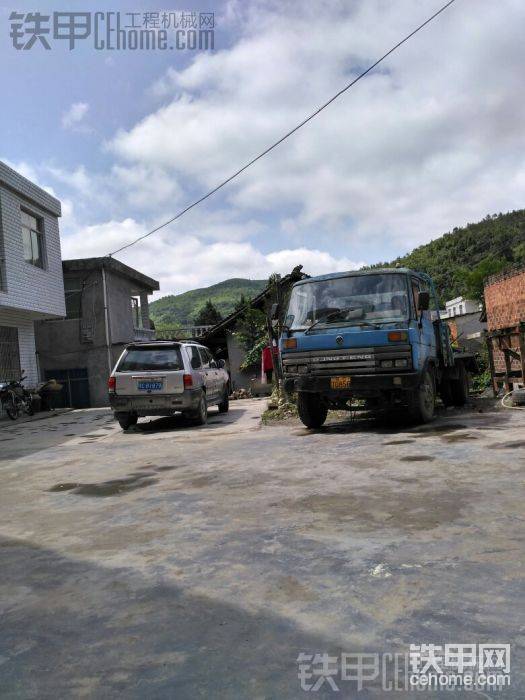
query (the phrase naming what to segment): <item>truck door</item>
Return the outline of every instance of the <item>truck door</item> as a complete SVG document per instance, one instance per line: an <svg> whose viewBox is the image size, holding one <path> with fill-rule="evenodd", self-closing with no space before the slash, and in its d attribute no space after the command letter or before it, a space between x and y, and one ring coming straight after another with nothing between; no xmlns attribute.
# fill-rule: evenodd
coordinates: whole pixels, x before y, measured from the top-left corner
<svg viewBox="0 0 525 700"><path fill-rule="evenodd" d="M426 362L427 358L435 359L437 355L436 339L434 327L432 319L432 308L434 296L423 281L415 277L411 278L412 296L412 312L413 318L417 320L417 341L416 348L415 365L417 369L422 369ZM431 306L430 310L421 311L417 310L419 293L421 291L426 291L430 292Z"/></svg>

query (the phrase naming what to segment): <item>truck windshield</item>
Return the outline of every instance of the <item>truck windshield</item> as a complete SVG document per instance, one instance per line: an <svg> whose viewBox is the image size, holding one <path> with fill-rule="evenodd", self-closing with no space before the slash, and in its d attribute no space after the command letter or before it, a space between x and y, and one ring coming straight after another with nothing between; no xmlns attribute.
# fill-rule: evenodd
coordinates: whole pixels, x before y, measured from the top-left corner
<svg viewBox="0 0 525 700"><path fill-rule="evenodd" d="M407 321L409 312L407 277L403 274L365 274L361 276L351 276L325 280L308 282L295 286L292 291L285 324L292 330L304 330L314 324L318 327L333 324L364 325L362 326Z"/></svg>

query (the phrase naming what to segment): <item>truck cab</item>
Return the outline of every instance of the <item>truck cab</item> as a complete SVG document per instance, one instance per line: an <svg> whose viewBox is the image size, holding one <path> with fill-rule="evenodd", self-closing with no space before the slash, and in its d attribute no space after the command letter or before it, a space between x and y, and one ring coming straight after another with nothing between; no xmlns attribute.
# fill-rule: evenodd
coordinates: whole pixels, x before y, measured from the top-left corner
<svg viewBox="0 0 525 700"><path fill-rule="evenodd" d="M406 408L416 421L425 422L432 419L437 391L446 404L462 405L468 397L468 369L475 360L473 356L457 355L452 350L447 325L439 318L439 302L432 280L428 275L405 268L387 268L327 275L300 280L292 288L288 306L284 316L279 346L285 391L297 393L299 414L304 424L313 428L323 425L329 408L345 409L353 399L365 399L369 407L380 409Z"/></svg>

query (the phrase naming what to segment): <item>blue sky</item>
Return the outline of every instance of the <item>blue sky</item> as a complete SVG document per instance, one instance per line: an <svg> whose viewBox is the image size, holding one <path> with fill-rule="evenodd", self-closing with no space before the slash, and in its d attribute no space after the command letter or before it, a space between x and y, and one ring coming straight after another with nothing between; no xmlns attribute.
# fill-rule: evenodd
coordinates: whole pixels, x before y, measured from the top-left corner
<svg viewBox="0 0 525 700"><path fill-rule="evenodd" d="M135 6L122 2L81 5L83 11L147 12L156 10L215 12L215 51L96 51L88 39L69 52L66 43L51 40L52 50L15 51L8 34L11 5L0 4L0 70L9 108L0 110L0 157L63 200L62 243L64 258L106 254L167 218L229 174L310 112L440 6L431 0L361 0L254 2L229 1ZM175 293L233 276L261 277L302 264L309 273L325 273L389 259L458 226L492 213L522 207L525 180L522 82L525 54L521 32L525 18L525 6L517 0L457 0L456 4L316 120L214 198L169 227L123 254L121 259L160 280L162 293ZM71 2L38 2L40 13L76 9ZM35 6L16 6L17 11L30 12Z"/></svg>

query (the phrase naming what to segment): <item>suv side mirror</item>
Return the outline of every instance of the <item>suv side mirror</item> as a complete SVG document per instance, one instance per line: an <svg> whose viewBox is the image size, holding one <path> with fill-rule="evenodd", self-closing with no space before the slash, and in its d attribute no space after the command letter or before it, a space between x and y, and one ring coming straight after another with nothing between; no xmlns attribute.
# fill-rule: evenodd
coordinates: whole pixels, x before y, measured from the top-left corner
<svg viewBox="0 0 525 700"><path fill-rule="evenodd" d="M222 369L225 367L225 363L226 364L224 359L218 359L216 363L218 368Z"/></svg>
<svg viewBox="0 0 525 700"><path fill-rule="evenodd" d="M430 295L428 291L420 291L418 297L418 302L417 306L418 310L423 311L428 310L430 305Z"/></svg>
<svg viewBox="0 0 525 700"><path fill-rule="evenodd" d="M201 363L198 357L192 357L191 361L191 365L192 369L198 369L201 367Z"/></svg>
<svg viewBox="0 0 525 700"><path fill-rule="evenodd" d="M214 360L210 360L209 366L211 367L209 368L217 368L217 362Z"/></svg>

